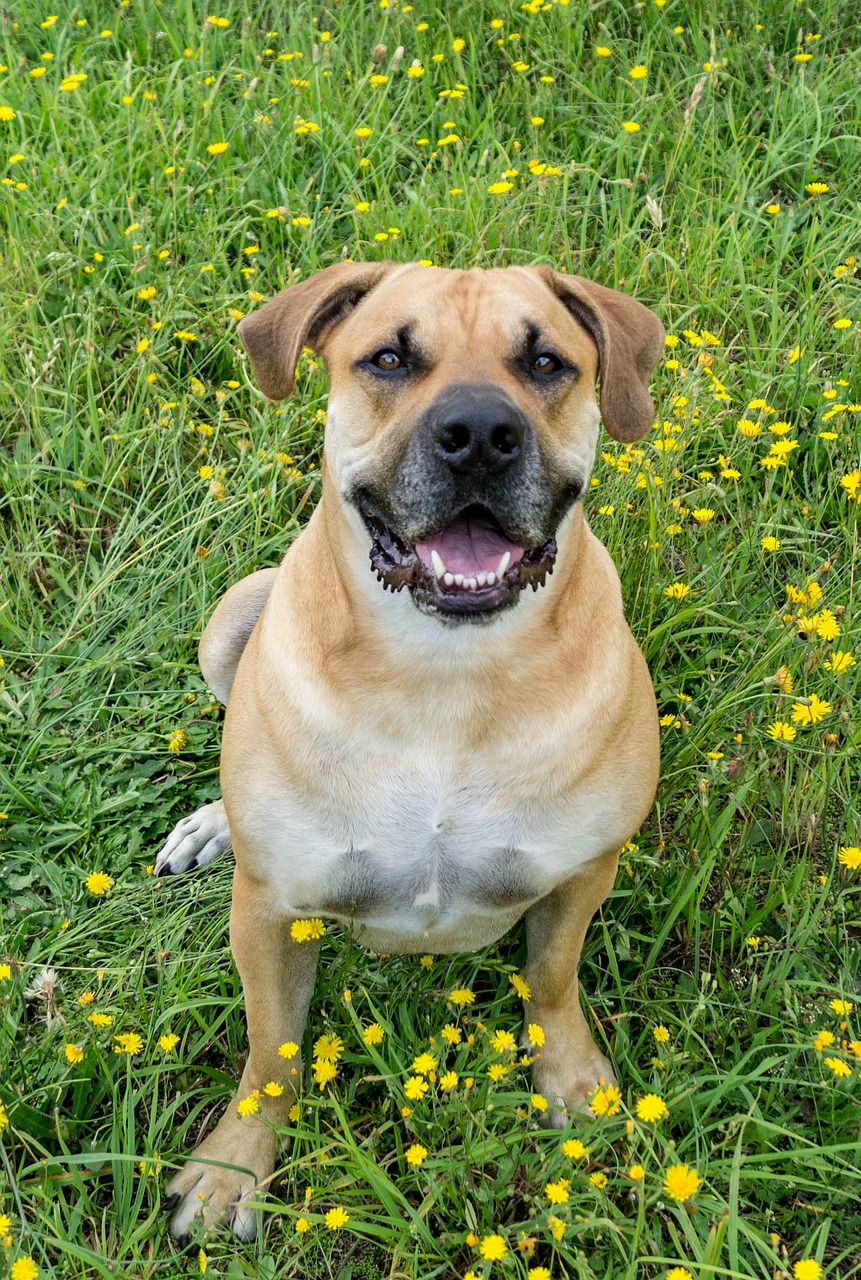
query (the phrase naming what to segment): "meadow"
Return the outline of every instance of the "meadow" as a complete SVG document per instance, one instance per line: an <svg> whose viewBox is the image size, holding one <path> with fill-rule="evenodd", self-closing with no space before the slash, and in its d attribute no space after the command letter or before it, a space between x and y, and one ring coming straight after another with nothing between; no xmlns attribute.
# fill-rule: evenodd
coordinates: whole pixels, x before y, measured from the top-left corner
<svg viewBox="0 0 861 1280"><path fill-rule="evenodd" d="M582 0L367 3L351 0L266 4L13 0L0 16L0 1005L0 1266L14 1278L215 1276L355 1280L685 1280L861 1277L861 970L857 562L861 484L858 261L861 250L861 25L855 0ZM654 812L624 852L616 889L588 934L581 974L590 1019L621 1080L563 1133L544 1129L518 1034L530 1015L520 931L476 956L377 958L327 924L288 1151L261 1200L261 1231L254 1245L215 1232L182 1256L168 1236L161 1191L170 1171L229 1100L246 1048L241 993L227 942L231 863L161 882L152 873L156 850L178 818L217 794L221 709L198 673L195 645L218 597L243 574L278 562L318 498L326 400L325 370L312 351L302 357L294 397L275 408L254 388L235 323L276 291L345 256L459 267L546 263L632 293L662 316L668 345L653 380L656 424L638 446L602 441L586 513L620 568L628 618L652 668L662 725L662 779Z"/></svg>

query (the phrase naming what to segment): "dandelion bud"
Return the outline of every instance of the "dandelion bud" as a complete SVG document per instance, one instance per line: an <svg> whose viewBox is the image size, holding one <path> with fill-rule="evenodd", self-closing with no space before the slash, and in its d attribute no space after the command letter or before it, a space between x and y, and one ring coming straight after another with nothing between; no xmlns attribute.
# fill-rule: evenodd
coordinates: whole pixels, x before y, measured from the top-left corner
<svg viewBox="0 0 861 1280"><path fill-rule="evenodd" d="M397 66L402 60L404 56L404 46L401 45L396 48L392 58L392 66Z"/></svg>
<svg viewBox="0 0 861 1280"><path fill-rule="evenodd" d="M371 60L374 66L379 66L386 56L387 50L386 46L382 44L378 44L373 50L371 56Z"/></svg>

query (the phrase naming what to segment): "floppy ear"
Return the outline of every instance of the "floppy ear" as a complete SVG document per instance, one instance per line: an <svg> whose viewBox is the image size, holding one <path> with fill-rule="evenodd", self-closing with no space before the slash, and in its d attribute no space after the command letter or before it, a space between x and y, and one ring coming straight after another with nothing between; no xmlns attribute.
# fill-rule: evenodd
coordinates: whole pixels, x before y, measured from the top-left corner
<svg viewBox="0 0 861 1280"><path fill-rule="evenodd" d="M605 427L614 438L625 443L633 442L646 434L653 422L654 404L648 392L648 380L664 348L664 328L656 314L634 299L617 291L593 283L579 276L570 276L540 267L545 280L575 318L591 335L598 349L600 378L600 411Z"/></svg>
<svg viewBox="0 0 861 1280"><path fill-rule="evenodd" d="M261 390L271 400L283 399L291 394L297 360L303 346L318 348L328 334L396 264L390 261L366 264L338 263L285 290L239 323L238 332Z"/></svg>

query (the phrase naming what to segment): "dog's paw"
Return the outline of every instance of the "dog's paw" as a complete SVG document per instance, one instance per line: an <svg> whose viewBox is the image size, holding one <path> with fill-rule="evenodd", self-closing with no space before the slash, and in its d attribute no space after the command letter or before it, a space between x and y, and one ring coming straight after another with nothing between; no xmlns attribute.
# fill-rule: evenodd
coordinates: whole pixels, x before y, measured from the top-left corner
<svg viewBox="0 0 861 1280"><path fill-rule="evenodd" d="M565 1128L571 1119L591 1117L590 1103L592 1096L599 1087L617 1086L617 1081L610 1062L592 1042L586 1050L576 1054L555 1053L549 1036L544 1047L534 1059L532 1071L534 1090L547 1099L548 1107L540 1116L541 1127L559 1129Z"/></svg>
<svg viewBox="0 0 861 1280"><path fill-rule="evenodd" d="M157 856L155 866L155 875L179 874L197 867L203 867L214 861L230 847L230 832L223 803L220 799L215 802L205 805L178 823L173 830Z"/></svg>
<svg viewBox="0 0 861 1280"><path fill-rule="evenodd" d="M228 1111L212 1135L203 1142L165 1188L164 1208L172 1213L170 1229L180 1248L187 1248L209 1230L227 1223L238 1240L254 1240L260 1211L250 1206L263 1193L260 1185L273 1173L276 1151L276 1140L271 1130L259 1120L244 1120Z"/></svg>

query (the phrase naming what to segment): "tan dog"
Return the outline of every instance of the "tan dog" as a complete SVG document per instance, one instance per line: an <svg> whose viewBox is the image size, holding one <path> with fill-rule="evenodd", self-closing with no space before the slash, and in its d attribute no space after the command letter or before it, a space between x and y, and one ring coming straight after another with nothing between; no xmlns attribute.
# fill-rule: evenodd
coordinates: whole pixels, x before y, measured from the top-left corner
<svg viewBox="0 0 861 1280"><path fill-rule="evenodd" d="M324 356L331 380L321 502L278 569L261 570L230 589L214 613L199 647L203 675L227 709L222 750L222 800L180 823L157 860L160 874L203 864L232 844L235 866L230 935L244 990L251 1050L236 1097L261 1091L262 1117L240 1118L235 1102L167 1188L174 1235L184 1239L195 1216L229 1217L239 1238L255 1234L255 1212L247 1203L273 1171L278 1143L271 1124L284 1123L294 1097L268 1098L263 1086L285 1075L279 1045L302 1040L315 974L318 944L295 944L289 931L296 918L335 917L374 951L448 953L486 947L526 914L531 1018L543 1027L547 1040L534 1068L535 1089L554 1100L556 1124L612 1069L593 1041L579 1003L577 969L586 926L613 886L619 851L650 811L658 775L658 719L647 667L625 621L617 571L585 522L580 497L588 486L601 418L615 439L632 442L650 429L653 411L646 384L664 343L662 325L646 307L614 291L542 267L461 271L379 263L336 265L285 291L241 323L239 331L261 389L273 400L290 395L298 353L306 344Z"/></svg>

